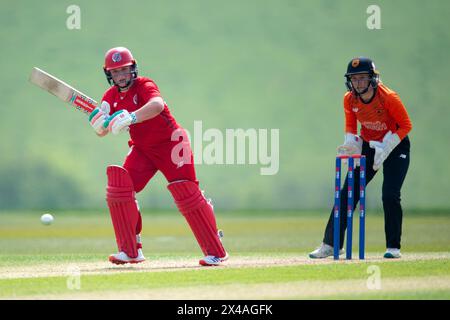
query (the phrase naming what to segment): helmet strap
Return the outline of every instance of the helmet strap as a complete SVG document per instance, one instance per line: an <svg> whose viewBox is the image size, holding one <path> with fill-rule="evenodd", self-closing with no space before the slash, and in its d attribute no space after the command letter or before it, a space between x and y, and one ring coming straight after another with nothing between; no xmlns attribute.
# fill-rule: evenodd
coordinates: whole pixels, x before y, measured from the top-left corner
<svg viewBox="0 0 450 320"><path fill-rule="evenodd" d="M118 86L115 82L114 84L118 89L118 90L122 92L123 91L125 91L129 89L133 83L134 82L134 78L132 77L127 83L125 87L122 87Z"/></svg>

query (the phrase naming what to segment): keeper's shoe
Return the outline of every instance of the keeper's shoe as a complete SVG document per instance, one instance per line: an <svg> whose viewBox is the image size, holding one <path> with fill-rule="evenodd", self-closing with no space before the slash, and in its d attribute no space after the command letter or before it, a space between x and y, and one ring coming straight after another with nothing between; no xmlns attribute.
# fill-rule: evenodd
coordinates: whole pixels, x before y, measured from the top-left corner
<svg viewBox="0 0 450 320"><path fill-rule="evenodd" d="M122 251L116 254L113 254L109 256L109 261L114 264L121 265L129 263L132 264L140 263L145 261L145 258L142 252L142 249L138 249L138 256L135 258L130 258L127 254Z"/></svg>
<svg viewBox="0 0 450 320"><path fill-rule="evenodd" d="M320 259L329 257L334 255L334 251L332 246L328 245L329 244L322 243L319 247L310 253L309 254L309 258L314 259ZM345 251L342 249L340 249L339 254L340 255L344 254Z"/></svg>
<svg viewBox="0 0 450 320"><path fill-rule="evenodd" d="M228 255L225 251L225 256L223 257L218 257L210 255L208 255L203 258L199 260L199 264L203 266L217 266L228 259Z"/></svg>
<svg viewBox="0 0 450 320"><path fill-rule="evenodd" d="M392 259L401 258L401 256L400 249L394 248L387 248L387 249L383 257L388 259Z"/></svg>

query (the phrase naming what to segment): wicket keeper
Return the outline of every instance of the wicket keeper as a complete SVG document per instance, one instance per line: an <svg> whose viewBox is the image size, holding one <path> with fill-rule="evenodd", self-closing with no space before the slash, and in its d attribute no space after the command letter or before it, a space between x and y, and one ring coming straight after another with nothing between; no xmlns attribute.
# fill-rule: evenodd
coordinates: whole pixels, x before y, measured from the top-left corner
<svg viewBox="0 0 450 320"><path fill-rule="evenodd" d="M401 203L401 189L408 170L410 159L410 142L408 134L413 127L405 107L397 93L389 88L380 81L379 72L371 59L364 57L357 57L349 62L345 76L348 91L344 96L345 132L345 140L343 145L338 148L338 154L361 154L366 156L366 183L370 182L381 167L383 167L382 199L384 212L385 224L386 250L383 258L400 258L403 213ZM340 254L344 253L342 249L347 222L345 213L340 215L340 244L333 244L333 209L326 227L322 245L314 251L309 254L309 258L325 258L333 255L333 245L339 245ZM347 204L347 186L348 182L346 177L344 185L340 192L341 199L340 206L341 212L346 212ZM359 199L359 192L354 192L354 209ZM359 190L359 179L354 179L354 190ZM355 167L354 176L359 176L359 167ZM360 134L358 135L358 121L360 125Z"/></svg>
<svg viewBox="0 0 450 320"><path fill-rule="evenodd" d="M135 195L143 189L157 172L161 171L169 183L167 187L171 193L178 208L188 223L204 255L199 261L202 266L217 266L229 257L221 242L211 201L205 197L196 178L192 152L184 130L175 120L161 95L159 88L152 79L138 76L137 64L130 51L123 47L115 47L106 52L103 70L111 87L104 93L100 106L91 113L89 121L98 136L103 137L109 133L118 134L127 131L130 136L128 153L122 166L108 166L106 171L108 179L106 197L115 233L119 253L109 255L109 261L115 264L137 263L145 261L140 235L142 227L141 213ZM183 147L179 150L180 141Z"/></svg>

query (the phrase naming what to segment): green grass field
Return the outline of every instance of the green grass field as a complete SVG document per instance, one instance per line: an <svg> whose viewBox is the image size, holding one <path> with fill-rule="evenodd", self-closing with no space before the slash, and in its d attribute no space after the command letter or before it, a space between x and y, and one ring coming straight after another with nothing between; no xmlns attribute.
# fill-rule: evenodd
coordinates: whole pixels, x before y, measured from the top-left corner
<svg viewBox="0 0 450 320"><path fill-rule="evenodd" d="M419 212L405 213L403 240L402 259L393 261L381 259L384 248L383 218L378 212L369 212L367 219L367 259L362 261L309 260L306 254L320 243L327 214L323 212L218 212L218 220L225 233L224 243L231 256L224 266L213 268L203 268L196 265L201 252L181 215L173 211L159 212L144 215L143 243L147 262L133 266L113 266L107 262L107 256L116 250L111 223L107 211L81 211L53 212L56 221L50 226L43 226L39 220L41 212L3 211L0 215L0 299L7 299L254 299L450 299L450 215L446 212ZM353 243L355 252L357 257L357 243ZM378 286L373 285L375 279L379 279Z"/></svg>

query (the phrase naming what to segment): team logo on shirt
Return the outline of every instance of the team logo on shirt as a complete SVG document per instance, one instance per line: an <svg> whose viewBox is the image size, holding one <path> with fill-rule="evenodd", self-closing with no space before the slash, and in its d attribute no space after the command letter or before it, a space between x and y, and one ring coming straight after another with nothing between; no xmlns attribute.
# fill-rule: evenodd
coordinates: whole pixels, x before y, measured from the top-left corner
<svg viewBox="0 0 450 320"><path fill-rule="evenodd" d="M359 108L357 107L353 107L352 110L355 114L356 113L359 111Z"/></svg>
<svg viewBox="0 0 450 320"><path fill-rule="evenodd" d="M383 107L379 106L376 106L375 109L376 113L379 115L383 113L384 113L384 111Z"/></svg>
<svg viewBox="0 0 450 320"><path fill-rule="evenodd" d="M121 54L118 52L117 52L113 54L112 57L113 62L118 62L122 60Z"/></svg>
<svg viewBox="0 0 450 320"><path fill-rule="evenodd" d="M138 103L138 98L136 93L133 98L133 101L136 106Z"/></svg>

